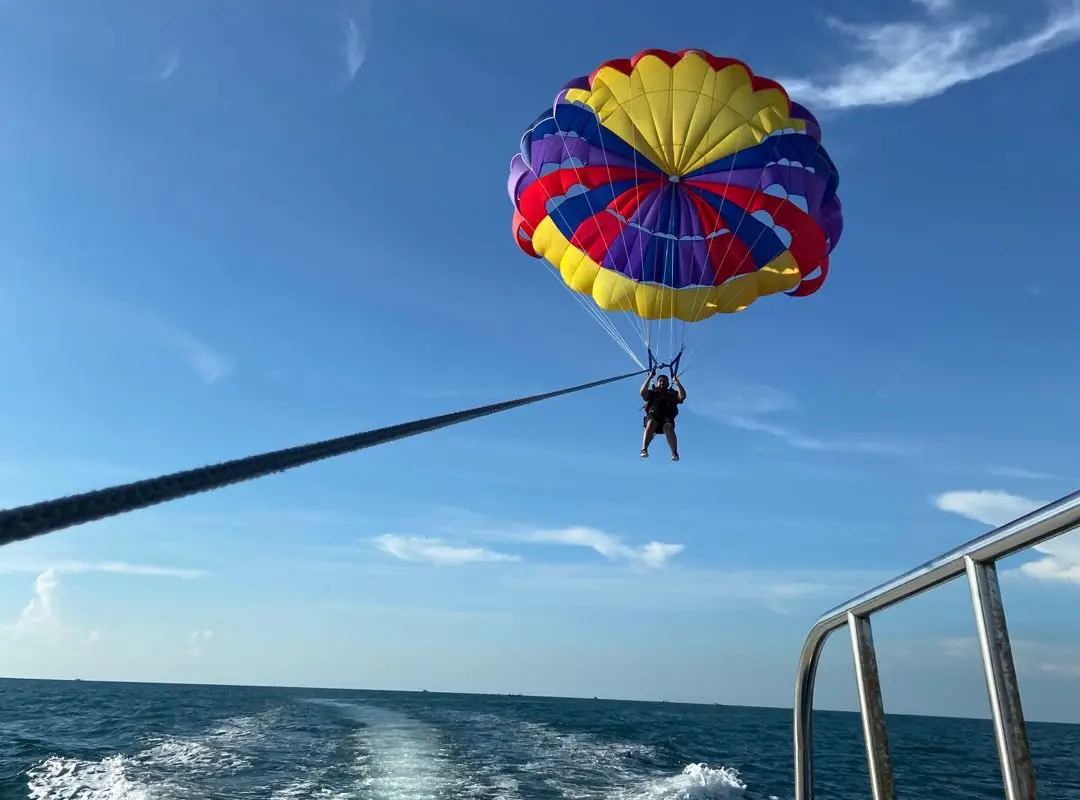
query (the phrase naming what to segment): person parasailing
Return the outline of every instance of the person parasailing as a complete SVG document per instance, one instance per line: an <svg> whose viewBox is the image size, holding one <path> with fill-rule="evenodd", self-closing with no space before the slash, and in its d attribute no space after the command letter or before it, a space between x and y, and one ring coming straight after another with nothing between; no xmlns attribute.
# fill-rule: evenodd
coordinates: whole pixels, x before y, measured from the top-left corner
<svg viewBox="0 0 1080 800"><path fill-rule="evenodd" d="M653 381L655 370L650 370L640 390L640 396L645 402L644 435L640 456L646 459L649 455L648 449L652 440L658 432L662 432L665 436L671 452L671 461L679 461L678 444L675 429L675 419L679 411L678 407L686 400L686 391L677 375L673 375L671 379L676 388L670 389L668 376L662 374Z"/></svg>

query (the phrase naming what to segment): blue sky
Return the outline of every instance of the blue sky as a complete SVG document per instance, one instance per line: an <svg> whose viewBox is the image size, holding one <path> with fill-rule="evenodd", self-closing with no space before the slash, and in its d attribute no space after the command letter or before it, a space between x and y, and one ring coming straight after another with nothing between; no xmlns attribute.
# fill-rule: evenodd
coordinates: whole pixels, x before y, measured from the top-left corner
<svg viewBox="0 0 1080 800"><path fill-rule="evenodd" d="M566 79L647 47L706 47L780 79L822 119L825 143L840 168L846 225L826 288L809 299L767 298L746 313L695 325L687 361L688 410L679 419L683 461L639 460L640 413L634 380L6 548L0 554L0 675L497 691L790 705L797 651L816 614L867 587L1075 487L1072 423L1079 380L1065 368L1080 327L1074 305L1080 275L1059 266L1072 255L1078 158L1066 144L1080 122L1068 75L1080 71L1080 6L1073 3L936 2L715 4L692 0L679 15L642 2L548 3L543 16L493 0L305 3L176 1L65 5L11 0L0 7L0 344L0 503L9 506L604 377L634 365L511 238L505 172L522 132ZM1079 542L1061 540L1006 564L1003 578L1029 717L1080 720ZM964 586L956 584L881 617L876 630L890 710L984 715L986 706ZM820 707L855 707L847 641L830 643L817 693Z"/></svg>

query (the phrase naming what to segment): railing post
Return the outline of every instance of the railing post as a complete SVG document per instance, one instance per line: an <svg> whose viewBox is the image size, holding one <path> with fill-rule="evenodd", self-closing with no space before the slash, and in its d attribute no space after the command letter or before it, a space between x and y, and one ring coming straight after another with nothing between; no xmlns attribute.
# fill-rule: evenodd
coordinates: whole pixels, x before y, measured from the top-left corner
<svg viewBox="0 0 1080 800"><path fill-rule="evenodd" d="M869 615L857 615L849 612L846 617L851 639L863 732L868 761L869 776L874 800L895 800L895 787L889 747L880 681Z"/></svg>
<svg viewBox="0 0 1080 800"><path fill-rule="evenodd" d="M795 800L814 800L813 728L813 713L815 680L822 648L829 634L837 628L822 629L815 627L808 636L800 653L793 712L793 740Z"/></svg>
<svg viewBox="0 0 1080 800"><path fill-rule="evenodd" d="M1036 800L1037 792L1019 689L995 563L978 561L965 555L964 562L974 609L978 638L987 685L993 722L1003 781L1007 800Z"/></svg>

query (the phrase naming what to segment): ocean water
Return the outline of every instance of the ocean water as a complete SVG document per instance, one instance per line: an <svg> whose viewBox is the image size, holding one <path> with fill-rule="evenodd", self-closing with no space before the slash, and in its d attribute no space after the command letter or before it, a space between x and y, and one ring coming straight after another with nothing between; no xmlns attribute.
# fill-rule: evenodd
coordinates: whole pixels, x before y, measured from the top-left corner
<svg viewBox="0 0 1080 800"><path fill-rule="evenodd" d="M257 799L484 800L546 800L558 798L645 800L707 800L713 798L788 800L792 797L791 711L759 708L521 697L74 682L0 680L0 798L44 800ZM1002 791L989 722L896 716L891 729L899 794L906 798L1001 798ZM817 719L817 796L823 800L844 800L869 797L865 760L856 714L822 712ZM1032 724L1031 737L1042 800L1080 798L1080 726Z"/></svg>

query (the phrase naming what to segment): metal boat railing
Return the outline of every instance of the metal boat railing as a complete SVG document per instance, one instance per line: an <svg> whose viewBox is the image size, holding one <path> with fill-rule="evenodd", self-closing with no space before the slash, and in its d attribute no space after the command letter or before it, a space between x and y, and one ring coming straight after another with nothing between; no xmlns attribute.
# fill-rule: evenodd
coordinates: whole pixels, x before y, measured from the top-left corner
<svg viewBox="0 0 1080 800"><path fill-rule="evenodd" d="M867 755L873 800L895 800L895 787L873 637L870 615L966 574L972 600L980 652L988 688L991 713L1005 792L1007 800L1036 800L1036 788L1026 728L995 562L1080 526L1080 491L990 532L833 609L818 619L805 639L799 661L794 708L795 800L814 800L812 730L814 680L823 645L832 632L846 626L851 638L862 725Z"/></svg>

